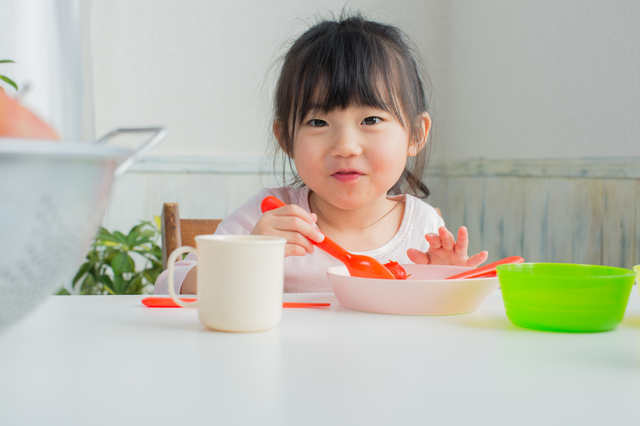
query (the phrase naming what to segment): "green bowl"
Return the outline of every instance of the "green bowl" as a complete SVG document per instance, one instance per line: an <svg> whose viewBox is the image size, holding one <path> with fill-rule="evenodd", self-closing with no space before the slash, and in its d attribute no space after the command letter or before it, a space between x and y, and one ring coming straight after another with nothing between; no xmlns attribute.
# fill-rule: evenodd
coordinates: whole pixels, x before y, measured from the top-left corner
<svg viewBox="0 0 640 426"><path fill-rule="evenodd" d="M634 272L628 269L604 266L567 264L541 263L504 264L496 267L507 316L515 325L536 330L572 332L598 332L612 330L622 321L635 276Z"/></svg>

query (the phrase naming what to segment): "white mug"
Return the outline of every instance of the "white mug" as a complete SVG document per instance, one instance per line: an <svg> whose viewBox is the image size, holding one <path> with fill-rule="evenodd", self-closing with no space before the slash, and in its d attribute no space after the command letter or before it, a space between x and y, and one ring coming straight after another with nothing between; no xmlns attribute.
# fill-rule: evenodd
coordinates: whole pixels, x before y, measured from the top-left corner
<svg viewBox="0 0 640 426"><path fill-rule="evenodd" d="M197 249L187 246L176 249L170 256L168 262L168 290L173 300L179 305L185 307L198 307L198 315L201 322L207 327L215 330L234 332L251 332L262 331L274 328L280 321L282 313L284 275L284 257L286 239L279 237L252 235L201 235L195 237ZM184 302L176 295L174 287L174 264L179 255L193 251L197 253L198 262L197 271L197 290L198 300L194 302Z"/></svg>

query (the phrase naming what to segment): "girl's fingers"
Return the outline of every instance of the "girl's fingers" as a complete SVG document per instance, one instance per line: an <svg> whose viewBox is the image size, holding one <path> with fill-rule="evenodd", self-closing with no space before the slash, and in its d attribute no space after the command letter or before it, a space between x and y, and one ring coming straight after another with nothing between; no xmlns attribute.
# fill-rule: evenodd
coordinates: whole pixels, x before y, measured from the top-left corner
<svg viewBox="0 0 640 426"><path fill-rule="evenodd" d="M458 231L457 241L455 244L455 250L457 254L466 255L467 253L469 240L468 239L468 232L466 226L461 226Z"/></svg>
<svg viewBox="0 0 640 426"><path fill-rule="evenodd" d="M430 264L430 258L428 254L428 253L421 252L420 250L412 248L411 248L407 250L407 255L411 261L417 264Z"/></svg>
<svg viewBox="0 0 640 426"><path fill-rule="evenodd" d="M317 219L317 217L314 213L310 213L298 206L294 204L290 204L277 209L270 212L273 216L282 217L297 217L301 219L310 224L314 225ZM268 211L264 214L269 213Z"/></svg>
<svg viewBox="0 0 640 426"><path fill-rule="evenodd" d="M483 251L481 252L476 254L472 256L467 259L466 266L471 267L476 267L480 265L485 262L488 258L488 251Z"/></svg>
<svg viewBox="0 0 640 426"><path fill-rule="evenodd" d="M434 233L430 233L425 235L425 238L429 244L430 249L437 249L441 247L442 246L440 237L438 234Z"/></svg>
<svg viewBox="0 0 640 426"><path fill-rule="evenodd" d="M455 240L452 233L445 227L444 226L439 228L439 230L438 230L441 242L443 248L447 250L453 250L455 246Z"/></svg>
<svg viewBox="0 0 640 426"><path fill-rule="evenodd" d="M271 225L274 229L285 232L289 232L293 231L298 233L305 237L312 239L316 242L320 242L324 240L324 235L313 225L298 217L284 216L278 216L273 218Z"/></svg>
<svg viewBox="0 0 640 426"><path fill-rule="evenodd" d="M258 235L267 235L283 237L288 241L285 247L285 256L303 256L314 252L314 247L310 239L316 242L320 242L324 240L324 235L319 231L315 225L317 219L317 215L308 212L296 205L288 205L271 211L265 212L259 219L251 233Z"/></svg>
<svg viewBox="0 0 640 426"><path fill-rule="evenodd" d="M313 253L315 250L313 244L309 240L309 239L297 232L292 232L273 230L276 232L270 232L268 235L281 237L286 239L287 243L285 247L285 256L294 255L301 256Z"/></svg>
<svg viewBox="0 0 640 426"><path fill-rule="evenodd" d="M303 256L309 253L304 247L298 245L292 244L286 244L285 249L285 257L294 256Z"/></svg>

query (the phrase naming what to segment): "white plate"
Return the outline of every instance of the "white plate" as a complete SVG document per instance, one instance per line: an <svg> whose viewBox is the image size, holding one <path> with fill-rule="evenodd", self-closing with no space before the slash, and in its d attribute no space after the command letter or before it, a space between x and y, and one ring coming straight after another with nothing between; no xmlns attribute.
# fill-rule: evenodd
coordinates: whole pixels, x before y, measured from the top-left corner
<svg viewBox="0 0 640 426"><path fill-rule="evenodd" d="M327 274L339 303L346 308L367 312L404 315L448 315L474 312L499 286L498 277L469 279L445 280L444 278L463 272L472 268L440 265L402 264L410 277L406 280L393 280L350 277L345 266L327 268Z"/></svg>

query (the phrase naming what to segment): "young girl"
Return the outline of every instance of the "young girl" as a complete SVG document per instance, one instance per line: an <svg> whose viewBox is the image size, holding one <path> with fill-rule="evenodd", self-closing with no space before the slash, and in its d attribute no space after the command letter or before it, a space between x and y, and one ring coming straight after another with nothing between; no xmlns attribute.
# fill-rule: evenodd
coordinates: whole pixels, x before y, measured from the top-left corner
<svg viewBox="0 0 640 426"><path fill-rule="evenodd" d="M326 235L349 251L370 256L383 263L393 260L400 263L445 264L475 267L487 260L487 251L467 257L468 237L466 228L460 227L456 241L434 209L416 197L426 198L430 192L421 181L427 158L427 141L431 123L423 87L412 52L399 29L355 16L337 21L323 21L310 28L293 44L285 57L276 88L273 130L280 152L293 162L297 174L294 184L288 187L263 189L220 224L215 234L248 234L280 236L287 239L285 265L285 292L326 292L332 290L325 273L327 268L341 263L313 246L307 238L320 242ZM196 294L196 256L191 254L184 260L176 263L175 273L176 292ZM289 205L262 214L259 203L268 195L275 196ZM156 281L155 293L167 293L166 270Z"/></svg>

